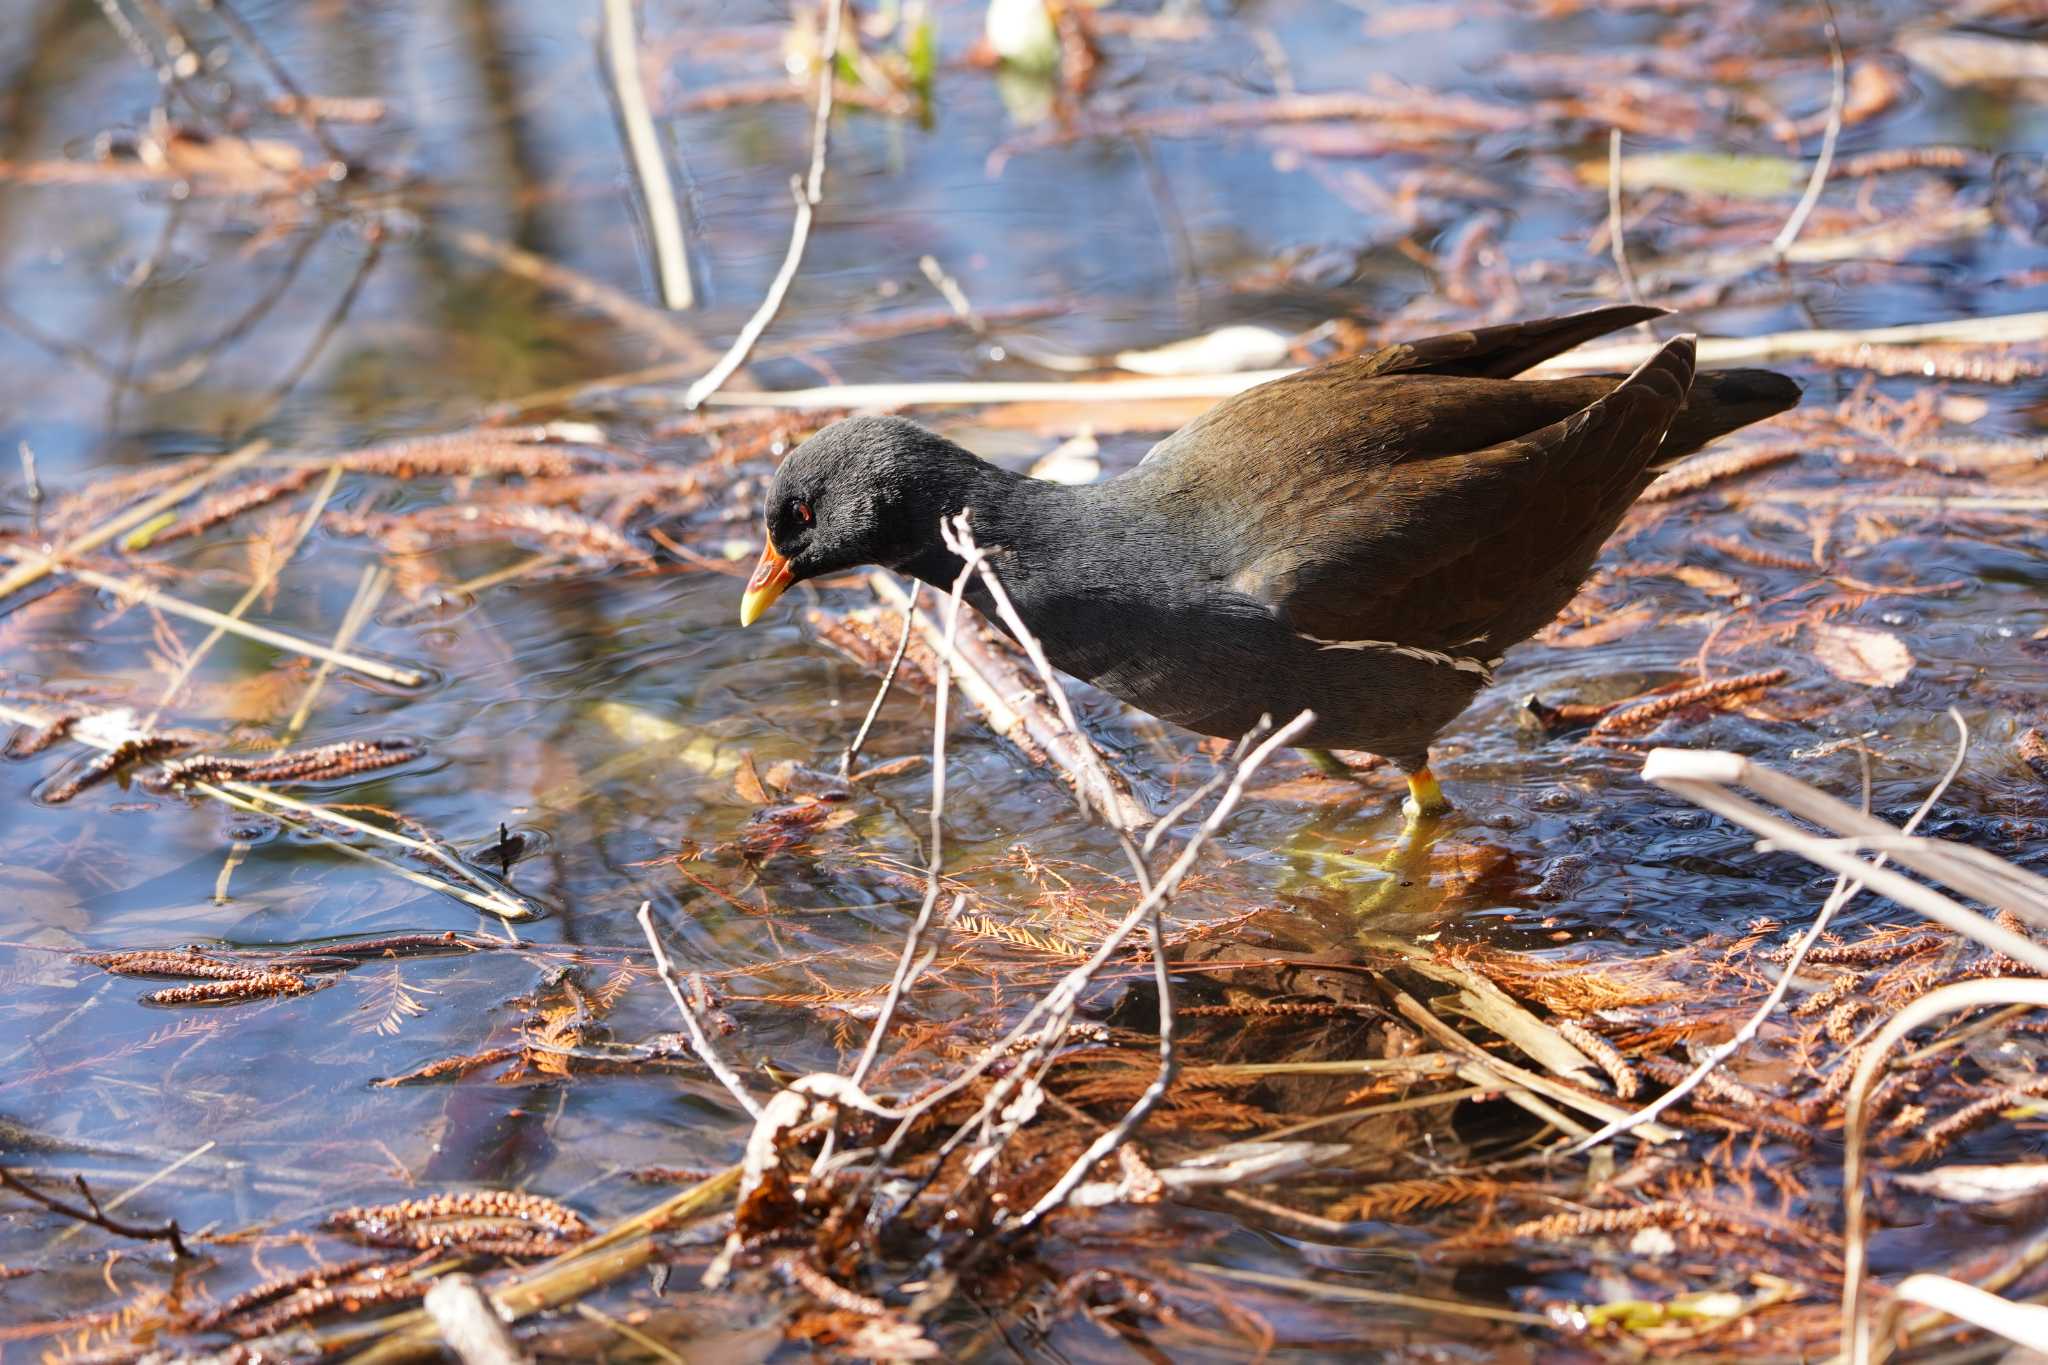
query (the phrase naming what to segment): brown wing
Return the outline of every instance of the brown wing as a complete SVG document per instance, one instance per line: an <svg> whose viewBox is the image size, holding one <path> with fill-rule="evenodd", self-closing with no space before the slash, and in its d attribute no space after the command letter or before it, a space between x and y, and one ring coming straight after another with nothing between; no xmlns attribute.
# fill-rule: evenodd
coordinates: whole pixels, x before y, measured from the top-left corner
<svg viewBox="0 0 2048 1365"><path fill-rule="evenodd" d="M1338 364L1359 367L1363 375L1428 374L1488 378L1509 378L1596 337L1668 314L1670 310L1648 305L1617 305L1554 318L1533 320L1447 334L1392 345Z"/></svg>
<svg viewBox="0 0 2048 1365"><path fill-rule="evenodd" d="M1531 634L1556 614L1575 591L1604 540L1641 487L1667 430L1685 403L1694 369L1694 342L1686 336L1669 343L1617 386L1611 379L1528 382L1473 380L1380 380L1403 420L1391 423L1394 448L1340 454L1303 447L1311 474L1251 495L1281 509L1256 543L1280 546L1242 569L1233 585L1264 602L1296 630L1326 640L1370 640L1485 656ZM1474 438L1454 449L1458 430Z"/></svg>
<svg viewBox="0 0 2048 1365"><path fill-rule="evenodd" d="M1568 396L1538 395L1534 385L1484 414L1467 407L1450 410L1448 426L1413 414L1414 382L1426 376L1505 379L1594 337L1668 312L1646 305L1621 305L1564 316L1459 332L1394 344L1354 358L1321 365L1241 393L1212 408L1152 448L1140 463L1148 465L1183 459L1208 460L1218 452L1244 449L1247 440L1284 428L1292 439L1311 418L1320 425L1311 435L1323 450L1340 449L1353 461L1371 449L1396 459L1468 449L1531 431L1590 401L1583 384ZM1310 446L1295 438L1293 450L1247 451L1244 462L1267 456L1295 463ZM1597 386L1600 394L1613 386L1612 377ZM1373 443L1375 433L1390 439Z"/></svg>

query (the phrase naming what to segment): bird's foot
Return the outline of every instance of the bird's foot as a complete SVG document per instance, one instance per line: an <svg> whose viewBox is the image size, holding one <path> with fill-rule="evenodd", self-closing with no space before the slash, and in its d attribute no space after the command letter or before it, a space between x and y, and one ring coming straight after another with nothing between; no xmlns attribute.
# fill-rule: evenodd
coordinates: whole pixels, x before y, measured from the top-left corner
<svg viewBox="0 0 2048 1365"><path fill-rule="evenodd" d="M1425 766L1407 774L1409 794L1403 803L1402 809L1409 825L1414 826L1434 819L1454 809L1444 795L1440 785L1432 772Z"/></svg>

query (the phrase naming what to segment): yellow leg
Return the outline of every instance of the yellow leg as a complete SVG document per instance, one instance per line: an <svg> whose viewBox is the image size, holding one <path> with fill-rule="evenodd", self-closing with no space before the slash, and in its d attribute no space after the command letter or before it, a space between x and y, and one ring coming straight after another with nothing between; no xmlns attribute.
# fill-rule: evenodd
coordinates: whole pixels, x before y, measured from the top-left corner
<svg viewBox="0 0 2048 1365"><path fill-rule="evenodd" d="M1357 781L1360 774L1330 750L1318 748L1305 748L1301 751L1319 771L1328 776Z"/></svg>
<svg viewBox="0 0 2048 1365"><path fill-rule="evenodd" d="M1403 811L1411 822L1442 814L1452 809L1437 780L1427 766L1408 774L1409 795L1403 805Z"/></svg>

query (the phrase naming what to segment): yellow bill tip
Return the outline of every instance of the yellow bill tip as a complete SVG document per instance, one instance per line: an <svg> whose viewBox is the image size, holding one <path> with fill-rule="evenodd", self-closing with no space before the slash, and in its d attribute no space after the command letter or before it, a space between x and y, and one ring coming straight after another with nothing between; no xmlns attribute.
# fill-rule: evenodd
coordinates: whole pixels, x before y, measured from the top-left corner
<svg viewBox="0 0 2048 1365"><path fill-rule="evenodd" d="M794 580L794 571L788 559L780 554L771 543L765 544L761 556L743 594L740 610L740 625L744 628L752 625L786 590Z"/></svg>

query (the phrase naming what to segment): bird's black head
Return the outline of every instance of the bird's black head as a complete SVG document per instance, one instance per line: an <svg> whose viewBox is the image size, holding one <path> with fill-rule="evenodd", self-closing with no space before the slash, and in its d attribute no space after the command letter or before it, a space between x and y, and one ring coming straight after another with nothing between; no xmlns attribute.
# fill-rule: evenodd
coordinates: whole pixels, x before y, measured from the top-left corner
<svg viewBox="0 0 2048 1365"><path fill-rule="evenodd" d="M976 472L986 467L971 453L910 421L891 417L861 417L836 423L800 445L778 468L764 504L766 544L742 602L741 623L748 626L793 583L868 563L896 569L940 545L939 520L962 506Z"/></svg>

